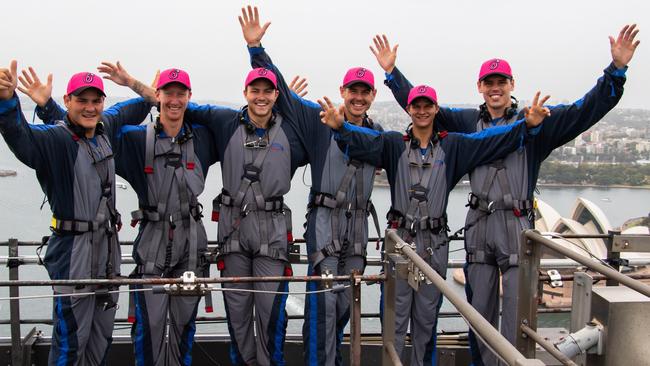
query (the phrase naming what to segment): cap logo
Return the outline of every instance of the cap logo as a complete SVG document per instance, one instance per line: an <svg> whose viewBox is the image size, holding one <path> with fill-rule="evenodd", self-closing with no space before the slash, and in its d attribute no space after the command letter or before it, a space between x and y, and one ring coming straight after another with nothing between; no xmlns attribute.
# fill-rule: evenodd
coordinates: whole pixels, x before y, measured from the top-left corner
<svg viewBox="0 0 650 366"><path fill-rule="evenodd" d="M173 80L178 78L180 71L181 70L176 69L174 69L170 71L169 75L169 79Z"/></svg>
<svg viewBox="0 0 650 366"><path fill-rule="evenodd" d="M427 89L427 87L426 86L422 86L418 88L417 91L419 94L423 94L426 93Z"/></svg>
<svg viewBox="0 0 650 366"><path fill-rule="evenodd" d="M366 73L366 69L362 68L360 69L356 72L356 76L360 78L364 77L365 73Z"/></svg>
<svg viewBox="0 0 650 366"><path fill-rule="evenodd" d="M498 68L500 60L498 59L496 59L490 64L489 69L492 70L496 70L494 69Z"/></svg>
<svg viewBox="0 0 650 366"><path fill-rule="evenodd" d="M258 70L258 75L262 76L266 76L268 72L269 71L265 69L262 69Z"/></svg>
<svg viewBox="0 0 650 366"><path fill-rule="evenodd" d="M92 83L94 79L95 75L91 73L87 73L84 79L84 82L88 84Z"/></svg>

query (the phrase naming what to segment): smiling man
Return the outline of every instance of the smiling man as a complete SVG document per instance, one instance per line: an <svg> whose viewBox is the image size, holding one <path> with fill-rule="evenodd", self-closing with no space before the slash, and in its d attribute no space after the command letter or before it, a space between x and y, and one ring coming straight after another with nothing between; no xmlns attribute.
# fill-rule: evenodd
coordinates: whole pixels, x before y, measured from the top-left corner
<svg viewBox="0 0 650 366"><path fill-rule="evenodd" d="M19 100L15 93L18 78L16 61L12 61L10 69L0 69L0 131L14 154L21 162L34 169L43 190L46 194L53 213L44 264L51 279L86 279L113 278L119 275L121 254L116 232L121 224L120 217L115 208L115 172L112 147L116 142L116 136L124 120L131 118L143 120L151 106L141 99L123 103L104 111L104 86L100 76L85 72L76 74L70 79L64 99L68 112L57 125L29 125L23 116ZM54 286L54 293L61 296L53 299L53 332L49 360L49 365L100 365L105 363L108 349L111 343L117 298L117 294L109 291L115 289L98 286ZM90 295L71 296L77 293L95 293ZM51 91L51 75L46 86Z"/></svg>

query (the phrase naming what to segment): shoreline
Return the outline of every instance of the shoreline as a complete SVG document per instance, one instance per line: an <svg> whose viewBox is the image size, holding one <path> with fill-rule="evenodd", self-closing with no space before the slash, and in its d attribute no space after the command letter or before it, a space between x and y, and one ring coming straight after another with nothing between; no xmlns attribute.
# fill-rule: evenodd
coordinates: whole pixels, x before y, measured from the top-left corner
<svg viewBox="0 0 650 366"><path fill-rule="evenodd" d="M592 184L584 184L574 183L570 184L556 183L538 183L536 187L551 188L601 188L605 189L620 188L632 189L643 190L650 190L650 185L637 186L617 185L610 185L608 186ZM376 180L374 184L380 187L389 187L388 182L381 180ZM457 186L470 186L470 184L462 182L457 184Z"/></svg>

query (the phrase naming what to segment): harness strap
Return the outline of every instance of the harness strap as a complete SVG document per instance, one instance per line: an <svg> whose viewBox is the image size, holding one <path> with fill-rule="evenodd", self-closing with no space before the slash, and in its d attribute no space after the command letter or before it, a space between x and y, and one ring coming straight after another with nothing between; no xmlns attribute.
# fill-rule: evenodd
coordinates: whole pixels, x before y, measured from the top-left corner
<svg viewBox="0 0 650 366"><path fill-rule="evenodd" d="M431 161L433 157L433 146L430 146L432 150L423 157L412 148L410 141L405 141L406 147L408 149L410 186L409 195L409 204L407 212L404 215L406 229L410 231L410 236L415 236L418 228L418 222L422 219L428 219L428 205L429 181L432 175L432 165ZM422 240L425 247L430 247L432 240L431 235L423 235Z"/></svg>
<svg viewBox="0 0 650 366"><path fill-rule="evenodd" d="M69 133L78 146L88 154L100 179L101 185L101 198L93 221L71 220L58 220L53 216L52 223L52 228L76 232L91 232L91 278L98 278L99 256L102 235L99 233L99 229L103 228L108 241L107 248L106 278L114 278L117 269L113 266L113 252L119 253L119 245L117 235L118 227L121 227L121 218L113 203L113 192L114 176L110 170L110 163L113 159L113 152L108 138L101 132L95 135L97 144L96 149L92 149L87 139L81 139L73 132L68 124L64 122L58 123Z"/></svg>
<svg viewBox="0 0 650 366"><path fill-rule="evenodd" d="M145 166L144 170L147 175L148 193L148 202L156 205L151 208L142 209L132 212L133 223L143 219L155 223L144 269L144 273L155 273L157 258L161 253L159 245L162 241L164 232L167 231L168 235L165 253L165 267L170 265L174 240L173 232L178 221L188 233L188 269L195 271L198 265L198 226L197 221L202 217L200 204L187 185L184 166L189 170L193 170L195 166L195 156L192 135L181 140L174 140L171 150L156 156L155 151L157 137L155 123L147 124L145 150ZM167 159L164 169L164 177L161 185L156 185L154 178L154 158L163 158ZM174 185L174 179L178 190L179 204L179 211L172 213L168 212L168 201Z"/></svg>
<svg viewBox="0 0 650 366"><path fill-rule="evenodd" d="M259 223L260 245L260 255L287 260L286 256L276 248L269 248L269 230L273 225L272 213L284 209L283 197L276 197L269 199L265 199L260 181L264 161L281 128L282 118L277 116L276 121L268 132L268 144L258 146L255 150L260 150L254 158L252 149L244 149L244 155L245 159L244 174L238 190L233 199L225 189L213 202L213 217L218 219L219 205L223 204L240 210L232 210L232 227L230 233L225 236L221 254L241 252L239 227L242 219L251 213L255 214ZM253 195L255 207L249 208L250 203L243 204L249 187ZM243 146L248 147L247 132L243 137Z"/></svg>

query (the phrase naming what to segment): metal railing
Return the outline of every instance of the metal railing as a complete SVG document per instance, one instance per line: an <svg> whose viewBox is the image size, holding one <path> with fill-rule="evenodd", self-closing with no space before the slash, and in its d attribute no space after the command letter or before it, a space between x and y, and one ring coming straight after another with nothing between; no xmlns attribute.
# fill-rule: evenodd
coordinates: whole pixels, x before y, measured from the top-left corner
<svg viewBox="0 0 650 366"><path fill-rule="evenodd" d="M615 253L639 249L640 245L637 236L621 236L614 232L604 235L563 235L562 238L581 238L585 237L606 239L609 257L614 269L565 248L533 231L522 232L522 252L520 256L520 300L519 311L522 334L520 338L528 340L524 345L513 346L467 302L453 291L441 276L417 255L410 244L405 243L393 230L386 230L384 259L377 257L369 258L368 265L383 265L385 275L362 275L355 273L345 276L318 276L211 278L195 278L196 283L204 285L219 283L248 282L276 282L280 281L297 282L315 281L327 283L347 283L352 295L350 326L350 364L361 365L361 318L376 317L380 314L361 314L361 283L384 282L384 319L382 332L383 348L383 365L402 365L394 346L395 334L394 309L395 283L400 274L408 276L409 263L437 287L440 291L456 308L459 312L441 312L440 317L462 316L468 324L500 358L510 365L542 365L541 361L534 359L534 344L538 343L565 365L575 365L535 332L538 313L569 312L569 309L538 309L538 301L541 294L541 281L551 281L551 276L539 272L539 268L574 268L578 266L586 267L604 274L589 276L595 280L608 279L608 284L613 281L623 283L650 297L650 287L631 278L646 279L650 276L642 274L627 276L618 272L620 265L637 266L650 264L649 259L638 259L625 262ZM9 281L0 281L0 287L10 287L10 320L0 320L0 324L10 324L12 340L12 364L20 365L25 360L26 354L23 345L28 345L33 331L23 340L20 333L20 324L52 324L50 319L21 320L19 306L19 286L49 286L57 284L106 285L131 285L138 284L161 285L180 285L184 280L173 278L149 279L128 279L124 278L108 280L99 279L70 281L34 280L19 280L18 269L20 265L40 263L37 256L18 255L18 246L39 246L41 242L20 242L13 238L7 242L0 242L0 246L8 246L8 257L0 256L0 264L6 264L9 269ZM539 246L531 245L534 240L571 259L541 259ZM565 281L581 281L584 273L580 272L573 275L561 274L561 279ZM294 251L293 263L307 264L307 257ZM447 268L460 268L465 264L465 260L450 260ZM224 322L224 317L205 317L198 320ZM123 256L123 264L133 263L131 256ZM302 316L292 316L291 319L302 319ZM123 242L122 245L132 245L132 242ZM125 322L125 319L116 319L116 322ZM297 238L296 243L305 241Z"/></svg>
<svg viewBox="0 0 650 366"><path fill-rule="evenodd" d="M611 231L604 237L607 249L607 256L604 260L585 256L560 245L552 240L545 237L535 230L526 230L521 233L519 260L519 298L517 320L520 331L516 341L518 351L528 357L535 357L536 344L540 345L564 365L577 365L551 343L543 339L537 332L537 309L541 296L541 281L546 280L549 276L539 275L542 247L546 247L600 274L591 276L583 272L577 272L572 275L563 275L567 279L574 280L574 286L572 308L571 331L575 332L591 319L590 311L583 310L590 300L585 300L588 296L576 297L577 288L588 287L581 291L589 296L593 279L607 279L607 286L623 285L644 295L650 297L650 287L639 279L648 279L648 275L627 275L620 272L620 267L631 265L628 261L621 259L620 252L650 252L650 235L623 235L618 231Z"/></svg>
<svg viewBox="0 0 650 366"><path fill-rule="evenodd" d="M385 244L386 261L385 266L386 279L384 285L384 349L385 355L383 365L397 364L401 365L394 349L395 325L395 288L397 279L407 279L410 284L421 281L420 272L454 305L471 328L485 341L495 354L509 365L544 365L540 360L528 359L521 353L504 337L464 299L453 291L443 278L417 254L411 244L404 242L397 234L396 230L387 230Z"/></svg>

